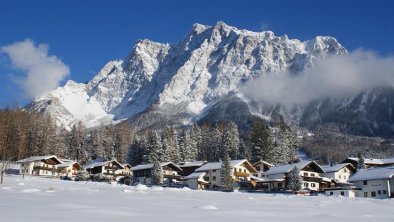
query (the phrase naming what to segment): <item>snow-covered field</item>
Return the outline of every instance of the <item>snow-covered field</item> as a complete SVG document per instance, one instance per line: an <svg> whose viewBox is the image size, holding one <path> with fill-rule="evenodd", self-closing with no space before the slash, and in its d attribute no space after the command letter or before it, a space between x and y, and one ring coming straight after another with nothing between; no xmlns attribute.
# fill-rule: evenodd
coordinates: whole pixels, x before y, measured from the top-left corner
<svg viewBox="0 0 394 222"><path fill-rule="evenodd" d="M193 191L188 189L160 188L148 188L144 186L133 187L113 184L65 181L28 176L24 178L16 175L6 175L5 182L0 188L0 221L8 222L15 221L153 221L271 221L358 221L394 221L394 200L352 199L337 197L328 197L322 196L314 197L294 196L237 192L227 193L208 191Z"/></svg>

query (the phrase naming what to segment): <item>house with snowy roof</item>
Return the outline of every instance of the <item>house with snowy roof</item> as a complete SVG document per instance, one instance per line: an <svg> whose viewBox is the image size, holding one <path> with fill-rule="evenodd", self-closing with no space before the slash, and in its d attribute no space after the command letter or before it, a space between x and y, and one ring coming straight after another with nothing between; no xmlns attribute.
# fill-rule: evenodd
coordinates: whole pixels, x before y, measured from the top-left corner
<svg viewBox="0 0 394 222"><path fill-rule="evenodd" d="M132 175L132 171L131 170L132 166L130 164L126 163L122 164L120 164L124 167L116 171L116 175L119 176L130 176Z"/></svg>
<svg viewBox="0 0 394 222"><path fill-rule="evenodd" d="M248 160L244 159L240 160L231 160L230 162L231 170L231 174L233 181L240 184L243 183L250 183L250 176L257 173L256 169L253 166ZM221 187L221 176L222 162L210 162L196 169L194 173L198 173L205 172L203 179L210 184L208 184L207 188L217 188Z"/></svg>
<svg viewBox="0 0 394 222"><path fill-rule="evenodd" d="M377 159L371 158L364 158L364 161L365 167L369 168L372 167L381 167L394 166L394 158ZM342 161L342 163L349 163L353 165L356 169L358 168L359 158L355 157L349 157Z"/></svg>
<svg viewBox="0 0 394 222"><path fill-rule="evenodd" d="M299 170L303 180L302 189L314 191L321 191L323 188L328 186L331 182L331 180L320 176L325 172L315 161L301 161L301 162L289 164L279 165L273 167L264 173L265 177L264 180L259 181L259 183L266 183L270 191L281 189L286 189L288 182L288 173L296 166Z"/></svg>
<svg viewBox="0 0 394 222"><path fill-rule="evenodd" d="M75 177L80 169L81 171L81 166L77 161L69 160L62 160L62 163L57 165L58 175L61 177L66 177L70 179L75 178Z"/></svg>
<svg viewBox="0 0 394 222"><path fill-rule="evenodd" d="M206 189L209 184L209 182L204 179L204 177L206 174L206 172L195 172L183 177L183 181L184 180L186 185L191 189L202 190Z"/></svg>
<svg viewBox="0 0 394 222"><path fill-rule="evenodd" d="M253 164L253 165L257 171L258 172L254 175L257 177L264 177L264 174L263 173L267 171L274 166L274 165L265 161L261 160L257 162Z"/></svg>
<svg viewBox="0 0 394 222"><path fill-rule="evenodd" d="M382 167L362 169L358 170L349 180L349 182L352 182L359 190L356 195L358 197L368 197L375 198L379 199L390 198L394 197L394 165L389 167Z"/></svg>
<svg viewBox="0 0 394 222"><path fill-rule="evenodd" d="M133 174L133 178L140 183L149 185L152 184L151 177L152 179L152 172L154 168L154 164L141 164L143 165L138 165L131 168L131 170ZM164 180L164 184L169 184L173 182L175 182L181 179L181 178L178 173L182 171L182 169L180 168L175 164L171 162L166 162L160 164L162 168L163 176Z"/></svg>
<svg viewBox="0 0 394 222"><path fill-rule="evenodd" d="M92 175L96 174L100 174L112 176L117 176L117 172L120 170L123 170L124 168L122 164L115 160L96 160L94 161L93 161L84 166L88 173Z"/></svg>
<svg viewBox="0 0 394 222"><path fill-rule="evenodd" d="M337 182L342 183L347 183L349 178L356 172L356 169L352 164L348 163L338 163L340 164L335 164L323 165L320 167L324 170L324 174L323 172L322 176L333 179Z"/></svg>
<svg viewBox="0 0 394 222"><path fill-rule="evenodd" d="M182 162L176 165L179 167L183 170L179 173L180 175L181 176L187 176L191 174L197 169L203 165L207 163L207 161L192 161L188 162Z"/></svg>
<svg viewBox="0 0 394 222"><path fill-rule="evenodd" d="M57 169L57 165L62 164L61 160L54 155L50 155L46 156L34 156L27 158L19 160L16 163L20 165L20 174L36 175L41 176L57 176L58 174Z"/></svg>

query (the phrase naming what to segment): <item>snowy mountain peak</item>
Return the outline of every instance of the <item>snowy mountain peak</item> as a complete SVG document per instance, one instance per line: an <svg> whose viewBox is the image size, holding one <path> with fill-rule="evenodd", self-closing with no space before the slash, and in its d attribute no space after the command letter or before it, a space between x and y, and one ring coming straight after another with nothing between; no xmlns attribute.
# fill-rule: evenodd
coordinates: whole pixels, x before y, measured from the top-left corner
<svg viewBox="0 0 394 222"><path fill-rule="evenodd" d="M296 39L289 39L287 35L277 36L271 31L257 32L237 29L222 22L218 22L213 27L196 23L184 39L175 44L164 44L145 39L137 41L130 54L123 60L117 60L108 62L87 85L69 82L65 86L45 94L34 99L31 108L50 112L55 117L57 122L69 126L77 121L83 121L90 126L107 122L109 118L120 119L130 118L149 110L159 110L169 116L179 115L183 116L182 122L187 122L205 112L224 97L238 91L239 86L243 82L266 73L284 71L297 72L311 67L315 59L331 54L347 54L346 50L332 37L319 37L303 42Z"/></svg>

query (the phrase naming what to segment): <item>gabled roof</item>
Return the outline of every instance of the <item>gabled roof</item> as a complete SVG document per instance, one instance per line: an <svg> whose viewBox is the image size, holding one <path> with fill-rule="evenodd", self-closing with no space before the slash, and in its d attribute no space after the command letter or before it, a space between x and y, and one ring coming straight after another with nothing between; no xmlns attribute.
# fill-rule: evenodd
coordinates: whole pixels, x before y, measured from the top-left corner
<svg viewBox="0 0 394 222"><path fill-rule="evenodd" d="M131 168L132 171L144 170L148 169L152 169L154 164L145 164L141 165L138 165ZM178 167L178 166L171 162L166 162L164 163L160 163L161 167L168 166L172 168L176 171L182 171L182 169Z"/></svg>
<svg viewBox="0 0 394 222"><path fill-rule="evenodd" d="M86 165L85 164L85 169L91 169L97 167L104 166L110 163L114 163L120 167L121 169L125 169L124 168L118 161L114 160L105 161L99 160L100 161L95 161L90 163Z"/></svg>
<svg viewBox="0 0 394 222"><path fill-rule="evenodd" d="M289 164L280 165L272 167L272 168L265 172L264 173L265 175L284 174L289 172L295 167L296 167L300 170L302 170L306 167L312 165L310 166L314 166L319 173L324 173L324 170L314 161L301 161L301 162Z"/></svg>
<svg viewBox="0 0 394 222"><path fill-rule="evenodd" d="M206 175L206 172L195 172L191 174L183 178L186 179L197 179Z"/></svg>
<svg viewBox="0 0 394 222"><path fill-rule="evenodd" d="M129 167L127 168L132 168L132 166L130 164L126 163L125 164L121 164L124 168Z"/></svg>
<svg viewBox="0 0 394 222"><path fill-rule="evenodd" d="M205 164L206 163L208 162L205 161L193 161L189 162L183 162L176 165L181 168L192 167L199 167Z"/></svg>
<svg viewBox="0 0 394 222"><path fill-rule="evenodd" d="M34 156L20 160L19 160L15 163L26 163L30 162L46 160L51 159L53 159L60 164L61 163L63 162L54 155L48 155L46 156Z"/></svg>
<svg viewBox="0 0 394 222"><path fill-rule="evenodd" d="M222 168L222 162L210 162L196 169L195 172L207 171L214 170L218 170ZM233 168L239 166L243 164L246 164L247 167L251 173L257 173L256 169L245 159L240 159L242 160L231 160L230 162L230 166Z"/></svg>
<svg viewBox="0 0 394 222"><path fill-rule="evenodd" d="M351 182L367 180L371 180L388 179L393 177L394 175L394 167L392 166L390 167L384 167L374 168L362 169L360 170L351 177L350 178L348 181Z"/></svg>
<svg viewBox="0 0 394 222"><path fill-rule="evenodd" d="M267 166L273 167L274 165L265 161L261 160L260 160L252 165L254 166L254 167L260 164L269 165Z"/></svg>
<svg viewBox="0 0 394 222"><path fill-rule="evenodd" d="M357 169L351 164L349 163L343 163L339 164L329 165L324 165L320 167L324 170L325 173L336 172L340 170L345 167L347 167L354 171Z"/></svg>

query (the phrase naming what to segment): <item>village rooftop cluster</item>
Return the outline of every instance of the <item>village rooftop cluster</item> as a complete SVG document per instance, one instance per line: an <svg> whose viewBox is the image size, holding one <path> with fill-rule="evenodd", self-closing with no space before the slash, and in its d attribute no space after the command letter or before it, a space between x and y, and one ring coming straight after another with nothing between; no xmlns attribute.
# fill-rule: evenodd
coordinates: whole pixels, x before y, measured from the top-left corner
<svg viewBox="0 0 394 222"><path fill-rule="evenodd" d="M330 196L335 195L349 197L366 197L380 199L390 198L394 197L394 158L384 159L362 159L349 157L340 163L325 165L320 165L314 161L302 161L279 165L274 165L262 160L252 164L246 159L228 161L230 162L232 189L254 192L295 193L308 195L323 194ZM20 167L18 174L40 176L73 180L88 180L112 182L117 182L129 185L143 184L148 186L155 184L153 178L155 164L148 164L133 166L120 163L115 160L95 160L82 167L78 162L70 160L62 160L53 155L48 156L35 156L17 161ZM189 187L190 189L228 191L223 188L223 162L192 161L177 164L170 162L160 163L162 181L158 184L162 186L177 187ZM292 183L300 183L300 190L289 189ZM295 171L300 181L293 181Z"/></svg>

